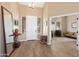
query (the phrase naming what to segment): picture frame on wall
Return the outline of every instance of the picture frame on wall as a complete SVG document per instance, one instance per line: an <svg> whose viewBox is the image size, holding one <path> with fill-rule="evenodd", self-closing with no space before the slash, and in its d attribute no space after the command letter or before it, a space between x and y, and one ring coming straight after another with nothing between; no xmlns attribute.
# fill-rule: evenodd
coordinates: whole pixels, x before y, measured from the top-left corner
<svg viewBox="0 0 79 59"><path fill-rule="evenodd" d="M77 22L74 22L71 24L72 28L77 28Z"/></svg>

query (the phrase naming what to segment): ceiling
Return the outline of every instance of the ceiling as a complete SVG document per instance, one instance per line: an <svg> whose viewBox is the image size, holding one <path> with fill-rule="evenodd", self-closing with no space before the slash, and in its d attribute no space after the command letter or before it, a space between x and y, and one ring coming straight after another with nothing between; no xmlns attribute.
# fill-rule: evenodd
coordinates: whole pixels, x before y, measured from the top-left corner
<svg viewBox="0 0 79 59"><path fill-rule="evenodd" d="M45 3L43 2L19 2L19 4L23 5L28 6L28 5L33 3L34 5L34 7L38 7L42 8L43 7Z"/></svg>

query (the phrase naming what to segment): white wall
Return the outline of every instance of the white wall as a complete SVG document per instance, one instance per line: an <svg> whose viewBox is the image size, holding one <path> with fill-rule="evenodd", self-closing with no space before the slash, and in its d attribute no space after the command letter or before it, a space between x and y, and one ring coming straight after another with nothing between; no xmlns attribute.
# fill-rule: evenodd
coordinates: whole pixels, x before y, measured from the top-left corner
<svg viewBox="0 0 79 59"><path fill-rule="evenodd" d="M77 32L77 28L72 28L72 23L77 22L77 15L70 15L72 16L67 16L67 31L70 32Z"/></svg>
<svg viewBox="0 0 79 59"><path fill-rule="evenodd" d="M67 16L63 16L65 17L62 17L62 32L66 32L67 30Z"/></svg>

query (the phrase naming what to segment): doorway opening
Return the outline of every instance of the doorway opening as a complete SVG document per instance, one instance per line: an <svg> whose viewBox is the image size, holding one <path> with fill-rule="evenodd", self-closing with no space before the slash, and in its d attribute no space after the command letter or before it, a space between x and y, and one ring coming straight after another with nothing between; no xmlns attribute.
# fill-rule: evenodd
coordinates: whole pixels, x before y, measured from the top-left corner
<svg viewBox="0 0 79 59"><path fill-rule="evenodd" d="M75 13L71 14L63 15L52 17L50 17L49 21L49 25L48 32L49 36L48 37L50 41L48 42L51 44L52 48L57 49L55 50L59 49L59 51L68 51L66 50L73 52L74 54L74 49L77 50L78 48L78 25L79 13L75 14ZM77 54L78 54L78 53L77 52Z"/></svg>

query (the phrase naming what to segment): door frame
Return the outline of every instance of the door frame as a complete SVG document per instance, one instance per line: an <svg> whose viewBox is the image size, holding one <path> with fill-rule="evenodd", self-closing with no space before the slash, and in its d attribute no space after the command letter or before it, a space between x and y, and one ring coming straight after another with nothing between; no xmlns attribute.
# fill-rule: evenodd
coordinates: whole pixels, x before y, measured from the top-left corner
<svg viewBox="0 0 79 59"><path fill-rule="evenodd" d="M72 13L66 14L54 16L49 17L48 22L48 45L51 45L52 44L51 40L52 41L51 36L51 32L50 25L51 27L50 23L51 25L51 20L52 18L56 18L61 17L74 15L78 15L77 18L79 18L79 12L76 12ZM76 44L78 45L77 48L79 51L79 37L78 36L79 32L77 34L77 43ZM79 31L78 28L79 30L78 25L79 27L79 19L77 25L77 30Z"/></svg>

